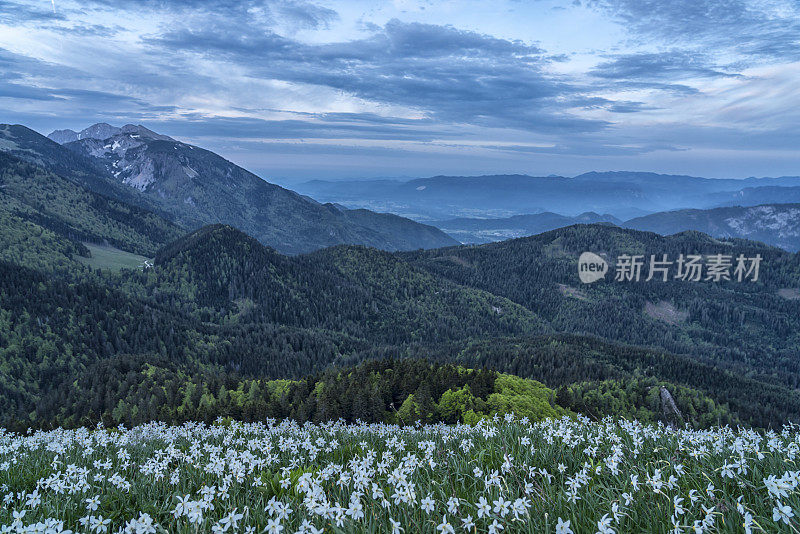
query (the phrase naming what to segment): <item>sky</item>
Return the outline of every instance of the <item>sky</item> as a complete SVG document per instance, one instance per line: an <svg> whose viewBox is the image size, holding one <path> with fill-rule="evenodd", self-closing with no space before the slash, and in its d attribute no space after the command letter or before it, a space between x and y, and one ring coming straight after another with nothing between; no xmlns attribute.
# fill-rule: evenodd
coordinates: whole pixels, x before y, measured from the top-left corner
<svg viewBox="0 0 800 534"><path fill-rule="evenodd" d="M97 122L143 124L153 130L214 151L271 181L286 184L313 179L347 179L517 173L570 176L593 170L635 170L717 177L800 175L800 0L757 1L719 0L430 1L402 0L294 1L150 0L0 1L0 122L21 123L45 134L63 128L79 130Z"/></svg>

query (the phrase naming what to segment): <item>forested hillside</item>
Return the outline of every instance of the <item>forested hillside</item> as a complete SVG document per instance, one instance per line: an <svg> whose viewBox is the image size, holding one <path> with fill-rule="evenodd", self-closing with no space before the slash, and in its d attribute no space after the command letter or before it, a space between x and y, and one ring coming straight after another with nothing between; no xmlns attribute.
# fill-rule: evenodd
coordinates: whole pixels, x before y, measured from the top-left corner
<svg viewBox="0 0 800 534"><path fill-rule="evenodd" d="M341 392L320 403L309 374L328 382L343 369L369 360L419 358L476 369L489 368L542 382L554 391L554 405L596 417L614 414L653 420L659 417L658 393L663 386L676 397L682 421L701 426L722 422L775 427L800 412L792 335L797 302L772 293L793 280L795 257L751 242L734 245L761 252L772 263L761 282L751 286L687 284L694 302L719 311L713 315L700 308L676 325L645 314L646 301L680 297L680 291L606 283L563 293L557 284L575 283L575 249L613 251L648 246L709 250L725 245L698 234L666 240L650 234L600 226L576 226L559 233L505 243L512 250L491 250L499 245L445 249L431 253L393 254L364 247L340 246L301 256L283 256L233 228L217 225L203 228L159 250L153 268L115 272L74 269L58 279L8 261L0 264L0 362L0 407L7 424L75 424L97 419L133 423L156 417L173 420L224 415L247 417L268 414L318 420L336 416L388 421L412 393L427 400L425 389L405 387L390 396L373 381L353 380L345 396L383 400L368 412L332 402ZM446 382L435 386L431 401L409 410L422 420L435 420ZM733 324L727 305L747 302L742 319ZM257 409L230 391L250 392L260 399ZM291 387L267 381L293 378ZM614 320L631 321L632 329L612 324ZM750 350L761 339L763 351ZM333 366L332 375L315 375Z"/></svg>
<svg viewBox="0 0 800 534"><path fill-rule="evenodd" d="M766 379L794 388L800 386L800 361L797 357L800 344L800 300L787 298L786 289L800 287L800 261L796 255L757 243L740 240L721 241L693 231L666 238L653 233L593 225L577 225L526 238L475 247L461 247L406 254L402 256L415 266L459 284L481 289L507 298L535 313L556 331L590 334L614 341L647 346L693 357L744 375ZM614 281L614 273L593 284L582 284L577 277L577 258L583 251L593 251L613 260L623 254L676 258L681 254L742 254L749 257L759 254L763 257L758 281L686 281L673 279L632 282Z"/></svg>
<svg viewBox="0 0 800 534"><path fill-rule="evenodd" d="M0 299L4 312L0 319L3 369L2 412L7 417L23 417L29 414L47 389L85 373L89 366L118 354L155 354L191 369L211 368L270 378L297 377L321 370L343 358L358 360L386 345L433 345L440 340L487 336L494 332L517 334L541 331L545 328L532 313L502 298L435 279L387 253L365 248L342 249L326 262L305 257L293 258L280 255L230 227L216 226L199 231L158 254L155 269L116 273L75 272L76 283L51 279L35 270L0 262ZM347 272L347 264L359 266L359 273Z"/></svg>
<svg viewBox="0 0 800 534"><path fill-rule="evenodd" d="M420 421L474 422L483 416L513 412L537 420L569 414L568 410L557 405L555 392L539 383L487 370L474 370L411 359L373 361L345 370L331 370L294 380L237 379L234 375L214 372L187 374L178 370L174 364L158 358L116 357L97 364L93 370L48 399L46 409L53 410L64 424L88 423L100 419L110 425L121 423L133 424L156 419L174 421L213 421L219 417L228 417L248 421L262 421L269 417L290 418L318 422L341 419L352 422L388 422L410 424ZM651 405L650 417L659 417L658 405Z"/></svg>
<svg viewBox="0 0 800 534"><path fill-rule="evenodd" d="M74 243L86 242L107 243L119 248L152 257L158 249L182 235L184 230L151 212L93 192L43 168L23 161L6 153L0 152L0 210L5 218L15 219L13 224L19 228L24 220L29 228L33 225L40 227L39 233L50 232ZM9 247L12 241L5 232L0 237ZM12 259L5 250L2 257Z"/></svg>
<svg viewBox="0 0 800 534"><path fill-rule="evenodd" d="M666 238L655 234L600 225L577 225L531 237L489 245L394 253L363 246L341 245L289 257L230 226L216 223L189 233L157 214L85 188L93 167L84 159L75 172L58 174L59 165L78 165L32 133L14 127L3 134L19 143L0 158L0 425L82 424L95 421L134 424L153 418L175 421L222 416L252 418L266 415L311 420L338 418L393 422L468 419L508 411L510 401L491 396L520 388L529 403L547 397L547 407L516 406L541 415L570 411L598 417L608 414L699 426L723 422L776 428L800 414L800 298L799 257L752 241L715 239L693 231ZM621 254L728 254L761 255L762 261L758 281L685 282L614 282L613 275L591 285L578 282L577 258L583 251L597 252L611 261ZM515 382L502 391L491 391L467 379L472 371L440 371L451 362L481 374L485 368L542 383ZM88 261L93 253L130 254L129 262ZM667 415L659 406L664 390L672 393L679 411ZM381 215L378 220L402 233L410 230L404 219ZM398 366L422 381L397 385L393 374ZM371 224L376 214L347 212L353 223ZM404 363L406 358L436 362L437 367L426 370Z"/></svg>
<svg viewBox="0 0 800 534"><path fill-rule="evenodd" d="M688 230L700 231L716 237L730 238L737 237L760 241L793 252L800 251L800 204L788 204L791 188L783 188L788 196L781 198L779 203L757 205L750 207L723 207L704 210L690 209L662 212L632 219L623 223L626 227L656 232L664 235L668 235Z"/></svg>
<svg viewBox="0 0 800 534"><path fill-rule="evenodd" d="M93 424L100 419L107 425L138 424L144 421L213 421L222 416L245 421L262 421L266 418L288 418L317 422L336 420L409 424L418 422L474 423L482 417L510 413L536 420L579 412L596 419L612 414L642 421L705 427L714 424L741 424L741 420L725 406L694 389L646 379L609 380L576 383L553 390L536 381L485 369L471 369L413 359L381 359L342 369L336 368L294 380L243 379L232 373L213 371L187 372L185 368L156 355L143 356L120 356L101 361L72 383L63 385L40 405L39 412L57 414L55 419L64 425ZM679 413L666 413L662 405L661 387L674 391Z"/></svg>

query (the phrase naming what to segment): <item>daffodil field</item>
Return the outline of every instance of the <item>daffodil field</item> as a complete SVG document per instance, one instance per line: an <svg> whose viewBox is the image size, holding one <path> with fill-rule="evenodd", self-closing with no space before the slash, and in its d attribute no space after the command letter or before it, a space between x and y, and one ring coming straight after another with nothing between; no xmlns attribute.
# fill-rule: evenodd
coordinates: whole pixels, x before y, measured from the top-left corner
<svg viewBox="0 0 800 534"><path fill-rule="evenodd" d="M705 431L677 430L622 420L559 419L533 423L508 416L476 424L403 427L381 424L301 424L291 421L170 425L153 423L130 429L90 429L39 431L23 435L0 432L0 532L180 532L307 533L330 532L442 533L467 532L509 533L714 532L797 532L800 434L795 426L779 432L761 432L723 427Z"/></svg>

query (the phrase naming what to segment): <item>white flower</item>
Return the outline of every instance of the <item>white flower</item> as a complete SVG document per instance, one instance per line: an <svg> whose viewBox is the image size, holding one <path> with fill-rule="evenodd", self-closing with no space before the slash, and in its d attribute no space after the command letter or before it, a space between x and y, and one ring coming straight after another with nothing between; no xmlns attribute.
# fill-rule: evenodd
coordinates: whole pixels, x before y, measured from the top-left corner
<svg viewBox="0 0 800 534"><path fill-rule="evenodd" d="M790 506L784 505L779 501L777 501L776 505L773 509L773 521L777 522L782 520L785 524L789 524L791 518L795 516Z"/></svg>
<svg viewBox="0 0 800 534"><path fill-rule="evenodd" d="M676 496L673 498L674 512L677 515L681 515L685 513L685 508L682 506L683 498Z"/></svg>
<svg viewBox="0 0 800 534"><path fill-rule="evenodd" d="M101 514L101 516L95 517L94 516L90 518L89 526L92 531L100 533L108 532L108 525L110 524L111 520L107 518L103 518Z"/></svg>
<svg viewBox="0 0 800 534"><path fill-rule="evenodd" d="M491 511L491 507L490 507L488 502L484 496L480 496L477 505L477 510L478 518L482 518L489 515Z"/></svg>
<svg viewBox="0 0 800 534"><path fill-rule="evenodd" d="M455 497L450 497L447 502L447 508L449 513L453 514L457 514L458 510L459 503L459 499Z"/></svg>
<svg viewBox="0 0 800 534"><path fill-rule="evenodd" d="M86 509L91 512L92 511L96 511L98 508L100 503L100 499L99 495L95 495L94 497L88 498L86 500Z"/></svg>
<svg viewBox="0 0 800 534"><path fill-rule="evenodd" d="M501 495L497 500L493 501L494 507L493 511L498 514L503 518L509 513L510 509L510 501L505 501Z"/></svg>
<svg viewBox="0 0 800 534"><path fill-rule="evenodd" d="M266 529L269 534L280 534L284 529L281 523L281 520L277 518L274 518L267 521Z"/></svg>
<svg viewBox="0 0 800 534"><path fill-rule="evenodd" d="M555 529L556 534L574 534L571 528L571 520L563 521L561 517L558 517L558 522L556 526L556 531Z"/></svg>
<svg viewBox="0 0 800 534"><path fill-rule="evenodd" d="M443 515L442 519L442 523L438 524L436 528L443 534L454 534L455 530L453 526L448 522L446 516Z"/></svg>
<svg viewBox="0 0 800 534"><path fill-rule="evenodd" d="M743 527L746 534L751 534L752 531L753 519L752 515L748 512L747 511L744 515L743 520Z"/></svg>
<svg viewBox="0 0 800 534"><path fill-rule="evenodd" d="M27 495L27 499L25 504L27 507L36 508L41 502L41 496L40 496L37 488L31 493Z"/></svg>
<svg viewBox="0 0 800 534"><path fill-rule="evenodd" d="M597 534L615 534L614 530L611 526L612 518L606 513L601 519L601 520L597 522L598 529Z"/></svg>
<svg viewBox="0 0 800 534"><path fill-rule="evenodd" d="M430 495L429 495L422 499L421 504L421 509L429 514L434 510L435 506L435 502Z"/></svg>

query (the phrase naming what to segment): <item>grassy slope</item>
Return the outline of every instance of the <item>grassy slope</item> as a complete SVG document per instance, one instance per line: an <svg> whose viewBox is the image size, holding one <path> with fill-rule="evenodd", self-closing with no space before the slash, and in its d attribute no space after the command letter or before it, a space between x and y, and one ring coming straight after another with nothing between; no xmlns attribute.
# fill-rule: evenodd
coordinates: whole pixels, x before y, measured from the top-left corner
<svg viewBox="0 0 800 534"><path fill-rule="evenodd" d="M96 245L89 243L84 243L91 253L91 257L78 257L79 261L84 264L95 269L109 269L113 270L142 268L145 262L153 259L125 251L109 246Z"/></svg>

